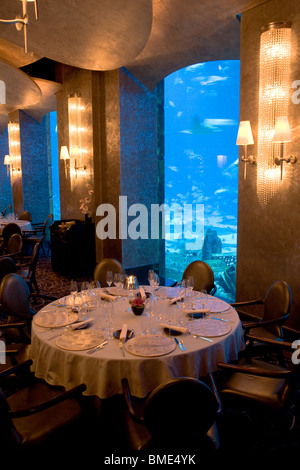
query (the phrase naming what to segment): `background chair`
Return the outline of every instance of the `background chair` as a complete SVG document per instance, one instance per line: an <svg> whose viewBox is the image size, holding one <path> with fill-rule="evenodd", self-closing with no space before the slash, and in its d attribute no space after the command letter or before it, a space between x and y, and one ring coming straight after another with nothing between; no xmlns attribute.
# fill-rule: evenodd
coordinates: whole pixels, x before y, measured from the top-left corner
<svg viewBox="0 0 300 470"><path fill-rule="evenodd" d="M269 288L264 299L233 303L231 305L236 308L239 315L243 321L244 334L248 352L250 348L255 348L256 354L265 354L273 351L272 344L260 343L260 337L280 340L284 339L283 325L289 317L292 299L292 295L289 285L284 281L275 281ZM257 316L253 319L253 315L249 312L257 306L260 306L261 311L261 317ZM247 311L240 307L251 307ZM252 321L245 320L249 315ZM279 349L277 348L275 350L279 355Z"/></svg>
<svg viewBox="0 0 300 470"><path fill-rule="evenodd" d="M292 361L292 355L300 353L293 352L293 344L286 342L280 342L265 337L263 341L281 349L285 349L288 355L285 368L275 363L248 356L231 363L218 363L220 373L215 376L216 384L221 401L223 411L228 414L230 421L233 415L246 417L245 427L238 426L238 432L246 441L246 430L248 438L263 442L264 436L271 435L274 440L276 435L281 437L289 431L299 410L295 408L299 399L299 368L297 363L299 359Z"/></svg>
<svg viewBox="0 0 300 470"><path fill-rule="evenodd" d="M51 456L66 452L74 451L74 440L79 440L83 444L84 435L88 435L88 429L84 421L84 412L82 404L82 393L87 387L83 384L66 391L61 388L48 386L44 381L32 381L28 378L27 384L18 391L8 396L0 389L0 436L4 452L14 451L14 457L20 455L30 455L25 453L41 451L46 452L51 452ZM11 374L19 372L21 368L27 370L32 361L28 361L0 373L0 386L5 378Z"/></svg>
<svg viewBox="0 0 300 470"><path fill-rule="evenodd" d="M44 255L48 255L51 248L50 227L53 222L53 214L50 213L46 219L43 224L32 224L34 230L24 232L24 242L27 246L31 246L33 250L33 248L36 243L41 242L41 249Z"/></svg>
<svg viewBox="0 0 300 470"><path fill-rule="evenodd" d="M22 236L16 233L9 238L6 249L2 252L5 253L1 256L12 258L17 261L17 260L21 259L22 255L23 241Z"/></svg>
<svg viewBox="0 0 300 470"><path fill-rule="evenodd" d="M217 289L214 282L214 274L212 268L208 264L203 261L199 260L195 260L187 266L183 274L182 278L185 279L189 276L193 276L194 280L194 290L200 291L205 289L209 295L214 295Z"/></svg>
<svg viewBox="0 0 300 470"><path fill-rule="evenodd" d="M94 270L94 280L96 280L100 282L101 287L108 287L108 285L106 281L106 272L108 271L112 271L114 275L114 273L120 273L124 274L125 273L123 268L120 262L115 259L111 258L104 258L97 264Z"/></svg>
<svg viewBox="0 0 300 470"><path fill-rule="evenodd" d="M31 292L35 289L36 293L40 293L36 278L36 270L40 252L41 245L41 241L34 245L33 251L31 256L27 260L17 264L17 272L26 282Z"/></svg>
<svg viewBox="0 0 300 470"><path fill-rule="evenodd" d="M30 222L32 221L32 217L29 211L25 211L19 215L18 219L21 220L25 220Z"/></svg>
<svg viewBox="0 0 300 470"><path fill-rule="evenodd" d="M1 250L4 255L7 249L7 245L9 240L12 235L17 234L21 235L21 230L19 226L15 223L11 222L4 226L3 230L2 231L2 241L0 247Z"/></svg>
<svg viewBox="0 0 300 470"><path fill-rule="evenodd" d="M5 276L10 273L16 273L16 264L14 260L11 257L5 256L1 257L0 258L0 283Z"/></svg>
<svg viewBox="0 0 300 470"><path fill-rule="evenodd" d="M192 378L184 377L171 380L156 387L143 403L142 408L138 412L130 392L129 384L126 378L122 379L123 394L126 405L125 421L131 447L135 450L174 450L178 452L182 449L198 449L201 455L205 456L216 452L219 444L216 422L217 417L220 412L220 402L210 387L202 381Z"/></svg>

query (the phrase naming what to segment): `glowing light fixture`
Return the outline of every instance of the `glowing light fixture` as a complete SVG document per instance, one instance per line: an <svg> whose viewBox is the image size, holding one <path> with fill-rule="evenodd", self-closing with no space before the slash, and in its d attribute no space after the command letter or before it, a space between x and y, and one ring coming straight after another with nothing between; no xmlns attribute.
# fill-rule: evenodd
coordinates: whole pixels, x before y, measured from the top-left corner
<svg viewBox="0 0 300 470"><path fill-rule="evenodd" d="M65 173L66 179L67 177L67 173L68 169L67 164L67 160L70 160L70 157L69 152L67 146L62 146L60 152L60 159L64 161Z"/></svg>
<svg viewBox="0 0 300 470"><path fill-rule="evenodd" d="M84 111L84 107L82 104L81 97L75 94L76 95L68 97L68 106L69 128L69 146L70 158L73 163L73 167L75 171L76 177L79 169L86 170L86 166L82 163L83 157L84 152L82 142L82 137L84 130L82 126L82 112Z"/></svg>
<svg viewBox="0 0 300 470"><path fill-rule="evenodd" d="M8 122L8 130L9 152L9 162L10 166L11 174L16 171L21 173L21 157L20 134L20 129L18 123Z"/></svg>
<svg viewBox="0 0 300 470"><path fill-rule="evenodd" d="M253 145L254 143L252 132L251 128L250 121L241 121L239 127L236 145L243 146L244 146L244 154L241 158L241 159L244 163L244 179L246 179L246 172L247 164L255 164L256 162L256 157L252 156L253 155L247 156L247 146L249 145Z"/></svg>
<svg viewBox="0 0 300 470"><path fill-rule="evenodd" d="M259 96L258 134L257 151L257 189L258 199L261 204L267 204L279 188L282 177L283 147L283 142L279 140L274 141L274 130L277 117L288 116L288 111L290 79L291 37L291 24L282 22L280 23L272 23L264 27L262 30L260 41L260 63ZM278 159L281 167L279 174Z"/></svg>
<svg viewBox="0 0 300 470"><path fill-rule="evenodd" d="M297 160L296 156L291 156L284 158L284 144L292 141L291 132L287 116L281 116L277 118L275 126L275 130L273 139L273 143L280 143L280 157L275 157L275 164L280 166L280 179L283 180L283 162L295 164Z"/></svg>

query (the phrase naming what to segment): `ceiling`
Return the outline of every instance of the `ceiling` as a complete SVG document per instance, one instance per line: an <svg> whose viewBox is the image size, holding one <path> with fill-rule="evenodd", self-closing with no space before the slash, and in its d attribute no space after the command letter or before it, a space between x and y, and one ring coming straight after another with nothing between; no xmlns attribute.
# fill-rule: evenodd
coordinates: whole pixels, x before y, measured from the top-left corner
<svg viewBox="0 0 300 470"><path fill-rule="evenodd" d="M34 3L28 3L27 9L29 20L27 27L28 39L28 53L24 54L24 28L18 32L14 24L0 24L0 79L6 83L6 104L0 104L0 128L6 125L8 113L16 109L23 109L30 114L41 117L45 112L55 110L55 94L59 89L59 85L47 80L39 81L26 76L20 68L45 58L79 68L102 71L125 67L151 91L165 77L176 70L191 64L212 60L239 59L240 24L237 15L268 0L171 0L84 0L38 0L39 20L35 20ZM22 15L22 2L18 0L0 0L0 19L11 19Z"/></svg>

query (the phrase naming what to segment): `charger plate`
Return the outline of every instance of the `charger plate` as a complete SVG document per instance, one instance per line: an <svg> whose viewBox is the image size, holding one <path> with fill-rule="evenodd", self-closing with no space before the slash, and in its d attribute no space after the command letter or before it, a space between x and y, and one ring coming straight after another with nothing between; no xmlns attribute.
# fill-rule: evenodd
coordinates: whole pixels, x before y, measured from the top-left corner
<svg viewBox="0 0 300 470"><path fill-rule="evenodd" d="M97 332L92 330L74 330L72 331L68 331L60 335L56 340L56 345L62 349L70 350L73 351L77 351L89 349L95 347L105 340L105 337Z"/></svg>
<svg viewBox="0 0 300 470"><path fill-rule="evenodd" d="M210 319L198 319L200 320L195 320L189 323L189 328L190 334L208 337L216 337L225 335L229 333L231 329L229 325L218 320Z"/></svg>
<svg viewBox="0 0 300 470"><path fill-rule="evenodd" d="M173 351L176 347L174 340L163 335L159 334L152 334L147 335L143 335L137 336L125 343L125 347L128 352L134 355L146 357L153 357L160 356L168 354Z"/></svg>
<svg viewBox="0 0 300 470"><path fill-rule="evenodd" d="M48 311L46 312L41 312L36 315L34 319L35 322L38 326L48 328L52 328L66 326L74 322L78 319L78 314L74 312L67 313L63 311Z"/></svg>

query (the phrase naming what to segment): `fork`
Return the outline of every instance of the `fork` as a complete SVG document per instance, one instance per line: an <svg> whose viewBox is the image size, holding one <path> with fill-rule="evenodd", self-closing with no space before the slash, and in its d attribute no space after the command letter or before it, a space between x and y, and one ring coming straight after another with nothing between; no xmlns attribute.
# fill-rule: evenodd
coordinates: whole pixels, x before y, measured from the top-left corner
<svg viewBox="0 0 300 470"><path fill-rule="evenodd" d="M87 354L91 354L95 352L100 349L102 349L107 342L106 340L104 341L97 346L88 351Z"/></svg>

